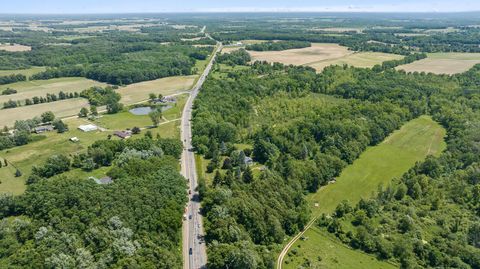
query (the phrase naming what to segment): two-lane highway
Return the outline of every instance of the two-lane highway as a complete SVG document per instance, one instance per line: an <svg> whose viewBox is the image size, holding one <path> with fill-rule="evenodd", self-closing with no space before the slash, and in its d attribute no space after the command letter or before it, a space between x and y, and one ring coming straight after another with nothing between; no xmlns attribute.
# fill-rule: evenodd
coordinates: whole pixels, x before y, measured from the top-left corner
<svg viewBox="0 0 480 269"><path fill-rule="evenodd" d="M182 233L183 237L183 251L184 269L195 269L206 268L207 259L205 243L203 241L204 232L203 227L202 217L200 213L200 203L196 189L198 184L197 179L196 168L194 154L191 143L192 133L191 126L192 108L194 100L208 75L211 70L213 64L217 53L222 49L222 44L218 42L210 61L194 86L184 108L181 120L181 138L183 142L184 149L182 153L181 164L181 174L188 180L189 192L189 201L186 208L185 217L183 223Z"/></svg>

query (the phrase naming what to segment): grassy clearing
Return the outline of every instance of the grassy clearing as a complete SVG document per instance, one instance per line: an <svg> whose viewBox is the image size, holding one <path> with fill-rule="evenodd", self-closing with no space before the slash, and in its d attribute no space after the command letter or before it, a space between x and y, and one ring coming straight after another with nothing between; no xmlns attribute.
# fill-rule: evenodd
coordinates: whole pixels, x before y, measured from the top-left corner
<svg viewBox="0 0 480 269"><path fill-rule="evenodd" d="M388 263L377 260L375 257L351 249L344 245L337 239L331 236L326 232L320 230L314 227L307 231L304 235L305 240L299 242L293 246L289 254L285 257L285 261L288 261L288 264L284 264L284 268L300 268L301 265L307 265L304 258L308 257L311 266L305 266L305 268L317 268L340 269L356 269L360 268L377 269L391 269L399 267ZM302 256L294 256L295 252Z"/></svg>
<svg viewBox="0 0 480 269"><path fill-rule="evenodd" d="M34 67L26 69L7 70L0 70L0 76L6 76L14 74L21 74L26 76L27 78L27 79L34 74L42 72L46 70L46 68L44 67Z"/></svg>
<svg viewBox="0 0 480 269"><path fill-rule="evenodd" d="M0 110L0 126L13 126L16 120L24 120L33 118L40 115L44 112L48 111L52 111L56 117L61 118L73 116L77 115L82 107L88 107L88 100L81 98L74 98L50 103L46 103L35 105L29 106L25 106L9 109Z"/></svg>
<svg viewBox="0 0 480 269"><path fill-rule="evenodd" d="M318 192L307 197L308 204L310 205L314 216L324 213L330 214L342 200L348 200L351 204L355 204L363 197L367 197L376 191L379 185L387 185L394 177L399 177L415 164L415 162L423 160L428 155L438 155L447 147L443 139L446 134L445 130L428 116L422 116L407 123L388 137L380 144L368 149L351 165L346 168L334 183L321 188ZM390 268L389 264L375 260L373 257L349 249L336 240L314 228L304 234L309 239L305 241L297 241L291 249L297 249L298 255L289 254L285 268L298 268L307 258L311 261L318 261L318 255L322 257L321 265L327 268ZM316 202L319 206L315 207Z"/></svg>
<svg viewBox="0 0 480 269"><path fill-rule="evenodd" d="M346 65L364 68L370 68L377 64L380 64L385 61L402 59L404 56L394 54L375 52L358 52L356 53L347 55L341 58L324 60L306 64L316 69L316 70L320 72L326 67L332 65Z"/></svg>
<svg viewBox="0 0 480 269"><path fill-rule="evenodd" d="M197 76L177 76L175 77L171 77L163 78L151 81L142 82L129 85L121 88L116 91L122 95L122 103L128 104L132 104L144 101L148 99L149 93L161 94L165 96L168 95L177 94L177 93L190 90L196 77Z"/></svg>
<svg viewBox="0 0 480 269"><path fill-rule="evenodd" d="M480 53L430 53L426 59L419 60L409 64L399 66L395 69L399 70L403 70L407 72L429 72L437 74L453 74L465 72L476 64L480 63Z"/></svg>
<svg viewBox="0 0 480 269"><path fill-rule="evenodd" d="M252 61L256 61L258 60L263 61L274 62L278 62L286 64L301 65L332 59L337 59L353 53L353 51L351 51L346 47L335 44L312 43L311 47L299 49L293 49L281 51L264 51L260 52L254 51L248 51L252 57Z"/></svg>
<svg viewBox="0 0 480 269"><path fill-rule="evenodd" d="M61 78L46 80L39 80L20 82L3 85L0 86L0 92L7 88L17 89L18 93L10 95L0 95L0 104L9 100L21 100L23 103L26 98L31 98L35 96L39 96L45 97L47 93L52 93L57 94L61 91L66 93L75 92L80 92L85 89L95 86L106 86L107 84L79 77L71 77L67 78ZM55 106L55 103L50 103L51 106ZM1 114L4 111L0 111Z"/></svg>

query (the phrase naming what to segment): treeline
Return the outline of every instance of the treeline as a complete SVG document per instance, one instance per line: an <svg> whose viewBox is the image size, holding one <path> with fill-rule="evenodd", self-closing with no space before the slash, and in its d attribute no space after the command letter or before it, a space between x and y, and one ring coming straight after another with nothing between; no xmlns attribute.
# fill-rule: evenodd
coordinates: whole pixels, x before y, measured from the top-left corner
<svg viewBox="0 0 480 269"><path fill-rule="evenodd" d="M249 62L251 61L251 57L249 53L244 49L240 49L227 53L219 54L216 58L216 62L226 64L231 66L238 65L245 65Z"/></svg>
<svg viewBox="0 0 480 269"><path fill-rule="evenodd" d="M424 59L428 57L426 53L416 53L406 56L402 59L398 60L393 60L385 61L380 65L378 64L373 67L373 71L380 72L385 70L388 69L394 68L398 66L411 63L418 60Z"/></svg>
<svg viewBox="0 0 480 269"><path fill-rule="evenodd" d="M295 49L302 48L311 47L311 43L306 41L279 41L275 42L264 42L260 43L252 44L245 46L246 51L247 50L260 51L279 51L291 49Z"/></svg>
<svg viewBox="0 0 480 269"><path fill-rule="evenodd" d="M398 180L387 186L379 189L378 194L370 199L364 199L354 206L345 202L338 206L331 218L322 217L318 224L352 247L375 255L380 259L398 262L401 268L480 268L480 218L478 214L480 207L479 168L480 156L477 146L480 118L480 108L477 103L480 99L479 85L476 78L471 77L470 73L478 71L478 66L469 71L454 78L449 78L432 75L409 75L423 81L434 80L450 85L449 90L421 91L429 95L429 110L433 117L447 129L447 150L439 157L428 157L423 163L418 163ZM394 101L395 97L379 93Z"/></svg>
<svg viewBox="0 0 480 269"><path fill-rule="evenodd" d="M114 182L106 185L100 185L91 180L62 174L71 169L72 161L70 157L62 155L54 155L49 157L43 166L34 168L33 173L36 180L31 180L25 194L16 197L3 195L0 199L2 206L0 213L4 225L0 229L2 240L0 261L9 267L54 268L102 268L125 267L154 268L182 268L182 259L179 251L181 238L182 217L186 196L186 180L178 174L178 150L171 150L171 145L178 145L182 149L180 141L143 138L126 141L99 141L89 148L88 157L95 160L104 149L111 149L106 154L119 153L110 157L111 169L115 171Z"/></svg>
<svg viewBox="0 0 480 269"><path fill-rule="evenodd" d="M26 76L21 74L11 74L13 75L4 76L0 76L0 85L3 85L17 82L22 81L26 81Z"/></svg>
<svg viewBox="0 0 480 269"><path fill-rule="evenodd" d="M15 100L10 100L6 102L4 102L3 107L5 109L19 107L23 105L27 106L58 101L63 100L69 99L76 98L80 97L80 94L78 92L74 92L66 93L62 91L61 91L57 94L59 95L52 93L47 93L45 97L41 96L33 96L35 97L25 99L23 103L19 100L13 101Z"/></svg>

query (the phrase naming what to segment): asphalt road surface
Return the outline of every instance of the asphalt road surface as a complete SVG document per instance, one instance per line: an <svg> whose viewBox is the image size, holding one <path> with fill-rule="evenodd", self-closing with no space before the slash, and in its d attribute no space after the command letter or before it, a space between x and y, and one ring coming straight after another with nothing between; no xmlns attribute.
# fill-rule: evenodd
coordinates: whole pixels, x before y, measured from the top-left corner
<svg viewBox="0 0 480 269"><path fill-rule="evenodd" d="M181 123L181 138L183 142L184 149L182 153L181 164L181 174L188 180L189 192L189 201L186 208L184 218L182 231L183 243L183 253L184 269L197 269L206 268L207 259L205 242L203 240L204 235L202 217L200 213L200 203L196 189L197 185L197 178L194 154L191 143L191 126L192 108L194 100L203 84L211 69L216 55L222 49L222 44L218 43L211 59L204 71L192 89L191 93L186 103L182 114Z"/></svg>

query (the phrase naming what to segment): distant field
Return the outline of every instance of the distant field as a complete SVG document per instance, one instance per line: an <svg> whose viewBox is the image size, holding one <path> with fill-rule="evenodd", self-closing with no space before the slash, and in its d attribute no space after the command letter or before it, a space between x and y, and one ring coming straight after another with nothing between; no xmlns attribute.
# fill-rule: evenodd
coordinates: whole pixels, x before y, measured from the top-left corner
<svg viewBox="0 0 480 269"><path fill-rule="evenodd" d="M443 139L447 132L429 117L422 116L407 123L388 137L380 144L368 149L351 165L345 168L340 176L336 179L336 183L330 184L321 188L317 193L307 196L308 203L315 217L323 213L330 214L342 200L348 200L353 206L363 197L367 197L377 190L380 184L387 185L394 177L399 177L417 162L425 159L427 155L438 155L447 147ZM303 245L298 255L291 259L285 268L296 268L303 263L305 258L316 261L319 254L326 257L338 257L336 262L330 259L322 259L322 264L328 268L385 268L390 267L383 263L385 267L374 267L370 265L360 264L361 259L357 256L362 253L346 249L344 245L313 229L304 234L309 238L306 242L297 241L291 249L298 249L298 245ZM341 258L342 252L352 256L348 258ZM364 261L373 257L366 255ZM315 207L316 202L319 206Z"/></svg>
<svg viewBox="0 0 480 269"><path fill-rule="evenodd" d="M309 66L313 67L318 71L322 71L326 67L332 65L342 65L346 64L352 66L364 68L370 68L377 64L380 64L385 61L402 59L404 56L394 54L375 52L357 52L355 53L346 55L346 56L334 59L329 59L307 64Z"/></svg>
<svg viewBox="0 0 480 269"><path fill-rule="evenodd" d="M407 72L429 72L437 74L453 74L465 72L476 64L480 63L480 53L430 53L426 59L419 60L412 63L396 67L397 70L404 70Z"/></svg>
<svg viewBox="0 0 480 269"><path fill-rule="evenodd" d="M41 96L45 97L47 93L52 93L57 94L61 91L68 93L77 91L78 92L93 86L106 86L107 84L83 78L72 77L70 78L61 78L46 80L40 80L20 82L3 85L0 86L0 92L8 88L12 88L18 91L18 93L10 95L0 95L0 104L9 100L21 100L22 102L27 98L31 98L35 96ZM55 103L50 103L51 106L55 106ZM0 109L0 115L4 112Z"/></svg>
<svg viewBox="0 0 480 269"><path fill-rule="evenodd" d="M35 105L29 106L25 106L9 109L0 110L0 126L13 126L15 120L23 120L30 119L36 116L40 116L43 112L50 111L54 113L56 117L65 117L77 115L81 108L88 106L88 100L81 98L74 98L50 103L46 103Z"/></svg>
<svg viewBox="0 0 480 269"><path fill-rule="evenodd" d="M190 90L191 87L197 76L177 76L175 77L171 77L163 78L151 81L142 82L129 85L121 88L116 91L122 95L121 102L127 104L131 104L143 101L148 99L149 93L163 94L164 96Z"/></svg>
<svg viewBox="0 0 480 269"><path fill-rule="evenodd" d="M353 53L353 51L349 51L347 47L341 46L337 44L333 44L313 43L311 47L299 49L295 49L280 51L264 51L260 52L256 51L248 51L252 57L252 61L256 61L258 60L263 61L274 62L278 62L286 64L301 65L318 62L320 61L337 59Z"/></svg>
<svg viewBox="0 0 480 269"><path fill-rule="evenodd" d="M31 67L33 68L26 69L8 70L0 70L0 76L5 76L15 74L22 74L26 76L27 78L27 79L34 74L47 70L46 69L45 67Z"/></svg>
<svg viewBox="0 0 480 269"><path fill-rule="evenodd" d="M30 46L26 46L18 44L0 44L0 50L2 50L12 52L17 52L30 51L31 49L31 47Z"/></svg>

